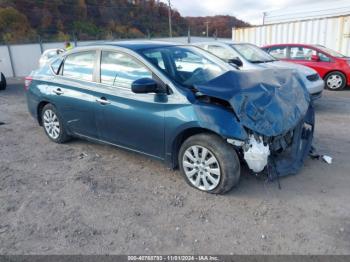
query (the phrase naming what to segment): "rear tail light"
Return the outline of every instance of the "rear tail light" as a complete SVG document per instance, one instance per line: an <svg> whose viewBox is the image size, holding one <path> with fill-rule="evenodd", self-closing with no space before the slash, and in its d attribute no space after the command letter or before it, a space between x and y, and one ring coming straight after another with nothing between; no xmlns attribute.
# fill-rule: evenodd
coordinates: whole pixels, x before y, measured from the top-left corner
<svg viewBox="0 0 350 262"><path fill-rule="evenodd" d="M33 79L31 76L27 76L29 77L25 77L24 84L25 90L28 90L31 83Z"/></svg>

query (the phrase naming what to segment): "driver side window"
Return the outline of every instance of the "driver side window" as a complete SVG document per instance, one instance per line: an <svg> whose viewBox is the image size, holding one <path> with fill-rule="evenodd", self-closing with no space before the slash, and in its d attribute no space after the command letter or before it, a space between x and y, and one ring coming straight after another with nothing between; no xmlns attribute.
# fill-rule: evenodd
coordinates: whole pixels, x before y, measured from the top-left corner
<svg viewBox="0 0 350 262"><path fill-rule="evenodd" d="M224 60L227 60L232 59L238 56L237 54L235 55L233 51L233 49L231 49L232 51L229 50L221 46L213 45L209 45L208 47L208 51L212 53L218 57Z"/></svg>
<svg viewBox="0 0 350 262"><path fill-rule="evenodd" d="M322 53L318 52L318 55L320 59L320 61L325 62L331 62L331 59L329 57Z"/></svg>
<svg viewBox="0 0 350 262"><path fill-rule="evenodd" d="M273 47L269 49L268 53L277 59L287 59L287 47L285 46L276 46L278 47Z"/></svg>
<svg viewBox="0 0 350 262"><path fill-rule="evenodd" d="M295 46L290 48L290 58L294 60L304 60L311 61L312 55L316 55L316 51L312 49L299 46Z"/></svg>
<svg viewBox="0 0 350 262"><path fill-rule="evenodd" d="M102 51L101 62L101 83L113 86L117 86L131 89L131 84L136 80L142 78L152 78L152 73L142 64L131 56L122 53L111 51Z"/></svg>

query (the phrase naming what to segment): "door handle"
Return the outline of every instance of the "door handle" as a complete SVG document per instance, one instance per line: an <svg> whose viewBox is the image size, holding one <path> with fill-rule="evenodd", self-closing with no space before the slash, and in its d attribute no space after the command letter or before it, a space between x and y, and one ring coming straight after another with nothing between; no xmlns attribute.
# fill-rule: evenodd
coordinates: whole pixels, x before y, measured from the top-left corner
<svg viewBox="0 0 350 262"><path fill-rule="evenodd" d="M58 88L59 89L53 90L53 94L54 93L57 95L61 95L65 93L62 91L62 90Z"/></svg>
<svg viewBox="0 0 350 262"><path fill-rule="evenodd" d="M97 98L96 101L97 102L103 105L107 105L112 103L105 98L103 97L100 98Z"/></svg>

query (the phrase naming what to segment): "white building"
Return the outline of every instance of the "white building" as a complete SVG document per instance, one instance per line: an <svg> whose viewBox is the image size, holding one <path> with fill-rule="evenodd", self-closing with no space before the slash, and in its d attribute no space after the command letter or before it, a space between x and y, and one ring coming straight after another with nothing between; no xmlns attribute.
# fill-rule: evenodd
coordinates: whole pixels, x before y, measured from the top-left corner
<svg viewBox="0 0 350 262"><path fill-rule="evenodd" d="M329 2L289 7L282 10L271 11L264 14L264 24L260 26L255 26L247 28L233 28L232 37L234 41L243 42L249 42L261 46L269 44L288 43L321 44L344 54L350 56L350 0L335 1L330 0Z"/></svg>
<svg viewBox="0 0 350 262"><path fill-rule="evenodd" d="M335 0L331 0L328 2L321 2L304 5L296 6L268 12L263 13L263 24L270 24L290 22L314 19L319 19L323 18L332 17L345 16L350 14L350 0L340 0L342 1Z"/></svg>

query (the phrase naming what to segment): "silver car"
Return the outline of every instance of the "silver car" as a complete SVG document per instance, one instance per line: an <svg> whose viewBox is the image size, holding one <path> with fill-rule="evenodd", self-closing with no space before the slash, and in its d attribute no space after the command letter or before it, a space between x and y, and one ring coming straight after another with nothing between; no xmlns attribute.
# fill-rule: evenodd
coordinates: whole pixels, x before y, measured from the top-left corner
<svg viewBox="0 0 350 262"><path fill-rule="evenodd" d="M248 43L236 43L228 41L227 42L217 41L207 42L194 43L193 45L197 46L213 54L227 62L239 67L242 70L260 69L271 68L284 68L295 69L301 76L312 98L316 99L321 97L324 87L324 82L315 70L305 66L278 60L267 53L255 45Z"/></svg>
<svg viewBox="0 0 350 262"><path fill-rule="evenodd" d="M39 68L43 67L49 60L64 52L64 49L48 49L44 51L39 60Z"/></svg>

